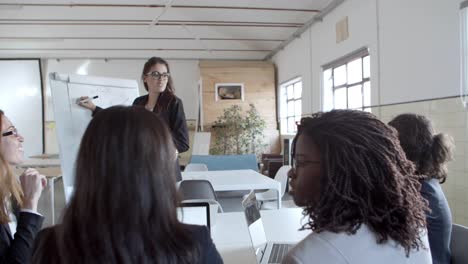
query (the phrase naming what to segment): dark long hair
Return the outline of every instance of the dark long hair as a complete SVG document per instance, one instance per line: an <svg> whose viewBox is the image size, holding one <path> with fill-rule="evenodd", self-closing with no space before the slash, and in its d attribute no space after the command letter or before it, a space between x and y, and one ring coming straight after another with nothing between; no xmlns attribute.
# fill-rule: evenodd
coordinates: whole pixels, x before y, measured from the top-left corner
<svg viewBox="0 0 468 264"><path fill-rule="evenodd" d="M412 114L401 114L388 123L398 131L400 143L404 150L408 159L414 162L416 166L416 170L417 174L423 175L428 178L433 178L438 179L440 183L445 183L447 176L447 170L446 163L452 159L454 146L449 136L441 133L435 134L431 121L422 115Z"/></svg>
<svg viewBox="0 0 468 264"><path fill-rule="evenodd" d="M13 174L9 164L4 156L0 153L0 224L6 224L11 221L8 210L7 202L10 200L20 206L22 205L23 193L20 185ZM0 127L3 122L4 116L4 112L0 109ZM0 150L3 148L0 139Z"/></svg>
<svg viewBox="0 0 468 264"><path fill-rule="evenodd" d="M397 138L396 131L383 123L370 113L351 110L335 110L330 112L315 114L311 117L303 118L298 128L298 133L293 142L293 158L295 151L295 147L298 137L305 136L312 140L318 148L321 156L321 186L319 200L304 208L304 214L310 216L308 222L303 228L311 229L315 232L325 231L355 233L365 223L376 235L377 243L384 243L391 238L403 247L408 255L411 249L419 249L422 245L419 232L425 227L425 212L427 205L420 195L420 183L414 172L414 165L407 160Z"/></svg>
<svg viewBox="0 0 468 264"><path fill-rule="evenodd" d="M200 255L200 251L187 228L177 220L176 208L178 201L174 169L175 149L165 122L152 113L141 107L124 107L119 106L106 109L96 115L90 123L84 134L78 154L75 173L74 195L64 213L63 224L55 229L57 239L58 255L61 263L196 263Z"/></svg>
<svg viewBox="0 0 468 264"><path fill-rule="evenodd" d="M158 99L158 103L156 105L156 112L160 112L165 109L167 109L172 102L175 98L175 88L173 82L171 74L168 79L167 85L165 91L160 94ZM167 61L159 57L151 57L144 65L141 76L145 88L148 92L148 86L144 80L145 74L149 73L151 67L157 64L162 64L166 66L168 73L170 73L170 69L169 65Z"/></svg>

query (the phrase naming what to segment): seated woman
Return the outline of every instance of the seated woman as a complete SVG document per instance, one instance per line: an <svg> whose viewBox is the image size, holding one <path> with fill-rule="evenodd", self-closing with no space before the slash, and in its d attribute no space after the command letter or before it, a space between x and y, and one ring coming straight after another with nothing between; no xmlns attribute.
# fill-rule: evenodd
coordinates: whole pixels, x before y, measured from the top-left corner
<svg viewBox="0 0 468 264"><path fill-rule="evenodd" d="M430 211L426 213L426 217L429 242L432 255L433 264L449 264L451 257L450 246L452 223L451 212L447 201L440 184L445 182L447 175L446 163L452 158L453 152L453 145L450 139L447 135L441 134L436 135L430 121L423 116L414 114L401 114L388 123L397 130L401 146L406 153L406 157L414 163L416 167L416 174L420 176L422 185L421 192L424 198L428 200Z"/></svg>
<svg viewBox="0 0 468 264"><path fill-rule="evenodd" d="M62 224L46 229L39 234L34 250L32 259L32 263L223 263L213 243L207 227L181 224L177 218L178 194L176 188L174 162L176 158L176 150L167 127L162 119L143 108L118 106L103 110L91 120L83 136L76 161L74 193L64 213Z"/></svg>
<svg viewBox="0 0 468 264"><path fill-rule="evenodd" d="M43 189L46 183L45 177L33 169L27 169L20 177L20 182L16 179L11 170L10 165L15 165L20 164L23 160L23 138L0 109L1 138L0 141L0 263L29 263L32 252L32 247L35 236L42 226L43 218L37 211L37 204Z"/></svg>
<svg viewBox="0 0 468 264"><path fill-rule="evenodd" d="M431 263L431 256L425 233L425 218L424 211L427 207L419 193L420 183L414 173L414 165L405 158L395 131L367 112L348 110L335 110L327 113L319 113L310 118L303 118L298 128L298 132L293 142L293 167L288 174L291 179L291 193L296 204L304 208L304 214L308 216L308 222L302 227L314 231L289 252L282 263L338 263L355 264L378 263L383 264L392 263Z"/></svg>

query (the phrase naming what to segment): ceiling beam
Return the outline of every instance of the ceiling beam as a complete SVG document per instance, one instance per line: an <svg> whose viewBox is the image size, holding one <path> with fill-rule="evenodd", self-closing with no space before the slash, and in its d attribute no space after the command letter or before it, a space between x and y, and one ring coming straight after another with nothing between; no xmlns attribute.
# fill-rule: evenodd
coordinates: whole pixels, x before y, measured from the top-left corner
<svg viewBox="0 0 468 264"><path fill-rule="evenodd" d="M196 40L196 38L172 37L174 38L166 37L65 37L61 36L39 37L22 37L0 36L0 40L8 40L12 41L17 40L19 41L24 40L39 40L37 41L44 40L54 39L71 40L79 40L83 39L90 40ZM285 40L283 39L257 39L235 38L199 38L200 40L215 41L245 41L250 42L248 41L259 42L280 42Z"/></svg>
<svg viewBox="0 0 468 264"><path fill-rule="evenodd" d="M63 4L51 4L43 3L45 4L29 3L0 3L0 9L2 5L10 7L14 6L23 7L82 7L105 8L163 8L167 5L149 5L127 4L81 4L77 3ZM301 9L281 8L259 7L248 7L226 6L214 6L192 5L171 5L171 8L198 9L221 9L244 10L274 11L285 12L310 12L315 13L320 12L320 10L314 9Z"/></svg>

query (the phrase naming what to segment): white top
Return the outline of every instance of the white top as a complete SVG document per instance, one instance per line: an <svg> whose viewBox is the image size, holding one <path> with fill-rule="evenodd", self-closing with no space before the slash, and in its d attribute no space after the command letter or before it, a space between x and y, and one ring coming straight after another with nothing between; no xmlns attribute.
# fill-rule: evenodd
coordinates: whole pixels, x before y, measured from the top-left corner
<svg viewBox="0 0 468 264"><path fill-rule="evenodd" d="M362 225L360 229L353 235L349 235L345 233L335 233L329 232L313 233L309 235L290 251L283 261L283 264L316 263L339 264L372 264L376 263L383 264L431 264L432 260L426 233L422 238L425 248L418 251L412 251L407 259L405 250L394 241L390 240L383 244L377 244L375 236L366 225Z"/></svg>

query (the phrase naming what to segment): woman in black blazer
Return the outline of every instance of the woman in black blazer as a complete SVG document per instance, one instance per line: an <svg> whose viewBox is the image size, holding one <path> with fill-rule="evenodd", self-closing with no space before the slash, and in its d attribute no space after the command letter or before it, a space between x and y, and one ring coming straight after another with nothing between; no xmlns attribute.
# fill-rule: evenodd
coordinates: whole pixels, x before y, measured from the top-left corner
<svg viewBox="0 0 468 264"><path fill-rule="evenodd" d="M175 149L165 122L159 117L140 107L127 107L117 106L103 110L91 120L83 136L76 162L74 194L64 214L62 224L42 231L38 236L32 259L33 263L186 263L223 263L211 239L208 229L203 226L184 225L177 220L176 208L179 202L175 181L175 173L173 165Z"/></svg>
<svg viewBox="0 0 468 264"><path fill-rule="evenodd" d="M37 204L42 191L46 183L45 177L33 169L27 169L20 177L20 182L16 179L11 170L10 165L17 165L23 161L23 138L0 109L1 138L0 141L0 263L28 263L32 252L32 245L35 237L42 225L43 217L37 213Z"/></svg>
<svg viewBox="0 0 468 264"><path fill-rule="evenodd" d="M135 99L132 105L141 106L161 117L169 127L176 148L179 153L186 152L189 148L189 138L185 115L182 101L174 94L175 90L172 78L170 72L169 64L163 59L159 57L152 57L144 65L141 77L148 94ZM93 116L102 109L96 105L90 100L84 102L82 101L89 98L86 95L78 99L77 104L93 111ZM177 181L181 180L179 164L177 159L176 168Z"/></svg>

